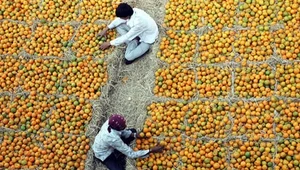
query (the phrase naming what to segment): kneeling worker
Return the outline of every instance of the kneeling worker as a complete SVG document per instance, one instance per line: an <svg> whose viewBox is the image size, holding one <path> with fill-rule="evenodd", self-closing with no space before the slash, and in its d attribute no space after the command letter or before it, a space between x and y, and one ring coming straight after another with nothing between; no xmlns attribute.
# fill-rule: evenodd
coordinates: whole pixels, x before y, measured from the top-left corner
<svg viewBox="0 0 300 170"><path fill-rule="evenodd" d="M113 46L117 46L126 43L127 45L125 56L125 63L130 64L136 59L144 55L148 51L150 47L155 41L158 37L159 31L156 23L152 17L144 11L140 9L136 8L132 8L131 6L126 3L120 3L116 10L116 14L117 18L112 21L108 26L97 35L101 37L105 35L108 30L116 28L117 31L121 36L109 42L104 42L100 47L100 49L104 50L108 48L112 45Z"/></svg>
<svg viewBox="0 0 300 170"><path fill-rule="evenodd" d="M126 164L126 156L133 158L145 157L149 155L147 154L162 152L163 150L163 146L156 146L148 150L143 150L135 151L130 147L128 146L134 139L139 137L135 129L126 129L126 121L123 116L118 114L113 114L115 115L110 116L108 120L104 123L96 137L92 148L94 152L96 158L97 158L110 170L125 170Z"/></svg>

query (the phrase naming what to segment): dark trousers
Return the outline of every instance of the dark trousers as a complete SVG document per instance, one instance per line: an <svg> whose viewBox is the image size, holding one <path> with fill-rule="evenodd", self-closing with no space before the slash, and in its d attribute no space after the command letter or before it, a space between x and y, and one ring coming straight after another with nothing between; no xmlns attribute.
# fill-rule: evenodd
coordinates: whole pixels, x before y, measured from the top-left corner
<svg viewBox="0 0 300 170"><path fill-rule="evenodd" d="M99 160L110 170L125 170L126 168L126 156L117 150L115 149L113 153L110 155L103 161ZM121 138L125 144L126 143L128 146L135 138L130 136L129 138ZM136 133L137 132L136 129L127 129L132 131L132 133Z"/></svg>

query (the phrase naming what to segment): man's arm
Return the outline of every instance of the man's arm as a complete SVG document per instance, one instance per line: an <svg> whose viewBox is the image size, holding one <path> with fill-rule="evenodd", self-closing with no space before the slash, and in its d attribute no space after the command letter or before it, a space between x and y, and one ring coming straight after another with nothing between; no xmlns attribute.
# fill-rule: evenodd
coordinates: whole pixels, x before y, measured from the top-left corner
<svg viewBox="0 0 300 170"><path fill-rule="evenodd" d="M111 41L110 40L110 45L118 46L119 45L132 40L142 33L144 30L142 26L141 25L137 25L133 27L127 32L127 33Z"/></svg>
<svg viewBox="0 0 300 170"><path fill-rule="evenodd" d="M127 23L125 22L127 21L120 18L115 18L106 28L101 31L101 32L97 35L101 37L105 35L109 29L113 29L123 23Z"/></svg>
<svg viewBox="0 0 300 170"><path fill-rule="evenodd" d="M143 32L143 28L139 26L135 26L129 30L130 31L125 34L109 42L104 42L100 47L100 49L104 50L110 47L111 45L116 46L117 46L124 43L132 40L142 33Z"/></svg>
<svg viewBox="0 0 300 170"><path fill-rule="evenodd" d="M112 142L111 141L111 146L130 158L137 158L142 157L150 153L150 150L143 150L135 151L130 147L123 142L119 137L118 139L117 139Z"/></svg>
<svg viewBox="0 0 300 170"><path fill-rule="evenodd" d="M145 150L133 151L132 148L125 144L121 139L122 138L119 138L112 142L111 141L111 146L130 158L136 158L148 156L149 153L158 153L163 151L164 147L159 145L158 145L154 147L149 149L150 150Z"/></svg>
<svg viewBox="0 0 300 170"><path fill-rule="evenodd" d="M124 23L126 23L126 20L124 20L120 18L118 18L118 17L114 19L108 26L109 29L112 29Z"/></svg>

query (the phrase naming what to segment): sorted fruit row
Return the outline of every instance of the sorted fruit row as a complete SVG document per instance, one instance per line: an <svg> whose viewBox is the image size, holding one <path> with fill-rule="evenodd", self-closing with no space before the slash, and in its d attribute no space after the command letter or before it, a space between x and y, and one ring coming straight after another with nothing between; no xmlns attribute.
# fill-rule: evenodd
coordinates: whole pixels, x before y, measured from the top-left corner
<svg viewBox="0 0 300 170"><path fill-rule="evenodd" d="M197 1L193 0L188 1L170 0L165 6L166 14L164 18L164 26L170 28L178 30L193 30L198 29L204 26L210 26L217 30L221 30L225 28L232 28L236 26L255 28L260 25L263 26L273 26L277 24L283 24L288 27L298 28L300 16L299 17L298 9L300 4L298 0L286 1L281 0L279 1L271 0L267 1L259 0L230 0L226 1L216 0L211 1L201 0Z"/></svg>
<svg viewBox="0 0 300 170"><path fill-rule="evenodd" d="M179 63L177 62L184 63L189 63L193 62L193 58L196 53L196 51L197 35L193 33L188 33L184 31L178 32L173 31L175 30L168 30L165 37L163 37L161 41L159 46L160 50L157 54L157 56L159 59L168 63Z"/></svg>
<svg viewBox="0 0 300 170"><path fill-rule="evenodd" d="M167 68L158 69L155 74L156 78L155 82L154 93L158 96L164 96L174 98L182 98L186 100L190 99L191 98L196 94L196 90L195 75L193 70L189 69L185 66L178 64L180 63L176 63Z"/></svg>
<svg viewBox="0 0 300 170"><path fill-rule="evenodd" d="M249 64L244 66L231 68L232 67L218 66L200 66L194 67L183 64L177 63L157 69L155 76L156 78L153 93L157 96L161 96L171 98L188 100L195 97L206 98L217 98L219 97L224 98L237 97L249 99L252 98L266 98L271 97L274 95L291 98L299 98L299 64L278 64L276 68L270 67L272 66L266 63L260 64Z"/></svg>
<svg viewBox="0 0 300 170"><path fill-rule="evenodd" d="M4 81L1 84L0 92L10 91L11 92L16 92L20 88L26 91L35 92L46 95L49 94L57 94L74 95L81 98L92 99L98 98L101 94L101 88L108 82L107 67L107 63L103 59L93 60L91 56L85 59L80 58L69 61L63 61L56 59L50 59L44 60L40 58L36 59L19 59L9 56L0 61L1 69L0 74Z"/></svg>
<svg viewBox="0 0 300 170"><path fill-rule="evenodd" d="M93 23L98 20L113 20L115 15L115 13L114 12L117 7L117 5L122 1L118 0L103 0L99 1L93 0L82 0L79 4L80 11L77 21L81 21L85 23Z"/></svg>
<svg viewBox="0 0 300 170"><path fill-rule="evenodd" d="M229 62L233 60L235 55L235 53L233 50L233 43L235 43L236 42L235 37L235 32L231 31L220 31L212 30L207 33L200 36L199 47L199 55L196 59L197 63L203 64L222 63Z"/></svg>
<svg viewBox="0 0 300 170"><path fill-rule="evenodd" d="M204 22L197 21L202 24L199 26L208 26L212 27L216 30L221 30L224 28L231 28L235 25L237 24L235 15L236 15L236 10L238 5L238 1L231 0L227 1L211 1L201 0L199 1L200 9L198 13L199 18L203 18Z"/></svg>
<svg viewBox="0 0 300 170"><path fill-rule="evenodd" d="M262 168L269 169L283 167L298 167L299 155L298 149L299 141L298 127L297 117L299 117L298 106L299 102L295 102L283 101L277 98L273 98L269 101L265 100L258 102L246 102L242 100L233 103L229 103L218 100L208 101L178 102L174 100L163 102L154 102L147 106L148 116L140 134L143 138L136 141L136 149L148 149L158 144L165 146L163 153L150 154L148 158L138 159L136 165L138 169L170 169L175 167L179 169L189 169L206 168L217 169L234 168L238 169L247 168ZM275 130L281 132L276 134ZM292 120L292 124L287 123Z"/></svg>
<svg viewBox="0 0 300 170"><path fill-rule="evenodd" d="M299 169L299 134L299 66L299 20L299 1L295 0L288 1L262 0L230 0L226 1L216 0L207 1L207 0L190 1L170 0L165 4L165 14L163 26L166 30L161 39L157 56L165 65L158 68L155 73L155 85L152 92L159 98L147 107L148 115L142 128L141 136L146 138L136 140L136 149L148 149L158 144L163 145L165 149L162 153L151 154L146 158L137 160L136 165L138 169L180 169L184 170L199 169Z"/></svg>
<svg viewBox="0 0 300 170"><path fill-rule="evenodd" d="M26 42L26 46L24 48L26 52L32 55L45 56L56 56L60 58L62 58L64 53L67 49L66 48L70 39L71 39L75 31L75 29L70 25L48 24L38 24L30 40Z"/></svg>
<svg viewBox="0 0 300 170"><path fill-rule="evenodd" d="M116 37L116 32L110 30L106 37L98 38L97 34L105 27L106 22L115 18L115 9L120 1L116 0L90 1L85 0L81 1L77 0L72 1L66 0L2 0L0 4L0 75L1 79L0 88L0 169L85 169L90 143L89 137L85 136L93 113L92 100L100 99L102 88L108 82L107 64L104 59L113 49L103 51L99 49L99 45Z"/></svg>
<svg viewBox="0 0 300 170"><path fill-rule="evenodd" d="M103 51L99 49L99 47L102 43L115 38L117 33L113 31L109 31L106 36L102 37L98 37L97 34L107 26L104 24L99 25L95 24L86 24L84 25L83 25L78 29L74 39L74 43L72 45L72 50L76 55L76 57L89 56L95 56L99 58L104 58L105 55L111 52L113 48L109 50Z"/></svg>
<svg viewBox="0 0 300 170"><path fill-rule="evenodd" d="M5 20L0 23L0 55L12 55L17 56L24 52L32 56L45 57L53 57L65 59L71 55L75 55L77 57L94 56L100 58L104 58L104 56L112 52L112 49L103 51L99 49L99 45L106 41L113 40L116 36L116 31L111 31L104 37L99 37L97 36L100 31L105 28L106 24L84 24L77 27L74 25L69 24L49 23L40 22L35 25L29 25L12 21Z"/></svg>
<svg viewBox="0 0 300 170"><path fill-rule="evenodd" d="M4 22L0 22L0 55L9 54L14 55L12 54L17 55L20 51L21 53L21 48L25 46L26 40L30 39L32 32L30 27L19 23L6 21L2 21Z"/></svg>
<svg viewBox="0 0 300 170"><path fill-rule="evenodd" d="M35 20L39 20L43 22L56 22L65 23L74 21L88 23L93 23L97 20L114 20L114 10L120 2L119 0L103 0L99 1L91 0L93 1L83 0L84 1L76 0L72 1L64 0L47 0L43 1L37 0L21 0L23 1L16 0L12 1L8 0L4 0L0 2L0 20L5 19L9 19L17 21L25 22L31 25Z"/></svg>
<svg viewBox="0 0 300 170"><path fill-rule="evenodd" d="M65 134L58 133L54 131L45 132L40 131L35 135L31 133L21 132L4 132L0 133L0 138L3 140L0 144L0 167L4 168L13 169L80 169L84 169L85 161L87 157L86 155L89 149L89 139L85 135L77 136Z"/></svg>
<svg viewBox="0 0 300 170"><path fill-rule="evenodd" d="M61 97L47 96L31 92L29 95L25 94L19 94L15 96L12 100L9 96L5 96L1 97L1 110L0 123L1 127L4 127L13 130L18 130L36 134L40 130L50 130L55 131L61 133L65 133L77 135L85 133L87 126L92 116L92 106L90 102L82 98L69 97L65 96Z"/></svg>
<svg viewBox="0 0 300 170"><path fill-rule="evenodd" d="M299 29L280 29L276 31L270 31L270 27L261 25L256 28L236 31L230 30L226 30L220 31L213 29L201 34L183 31L176 31L171 29L167 30L165 35L162 38L159 46L159 50L157 54L157 58L169 64L176 63L193 63L209 65L210 64L227 64L232 62L241 63L244 61L255 62L265 62L269 61L274 57L279 60L286 60L295 61L299 59L300 52L299 51L299 41L297 38L300 32Z"/></svg>

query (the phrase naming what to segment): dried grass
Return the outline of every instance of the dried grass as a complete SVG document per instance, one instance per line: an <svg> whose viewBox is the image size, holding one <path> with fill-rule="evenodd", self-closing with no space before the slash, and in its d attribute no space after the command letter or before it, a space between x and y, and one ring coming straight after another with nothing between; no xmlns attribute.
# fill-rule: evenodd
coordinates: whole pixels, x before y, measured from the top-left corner
<svg viewBox="0 0 300 170"><path fill-rule="evenodd" d="M148 53L142 58L130 65L125 65L123 59L125 48L123 47L117 47L113 53L105 58L108 63L108 69L109 81L103 90L100 98L97 102L93 104L94 108L94 113L86 134L91 138L91 144L93 144L94 138L99 130L99 128L107 118L110 115L114 113L120 113L126 117L128 127L133 127L140 131L146 118L147 113L146 109L147 105L154 101L156 97L153 96L152 90L154 86L155 77L154 74L157 68L161 67L163 63L155 57L159 47L159 42L162 35L161 33L157 41L155 42ZM129 0L124 2L126 2L134 7L137 7L143 9L153 17L159 26L160 33L164 31L162 27L164 12L164 8L166 1L152 1L148 0L142 1ZM86 169L95 169L99 170L106 169L99 161L94 161L92 150L88 154L88 159L86 162ZM135 169L135 161L128 159L127 162L127 169Z"/></svg>

